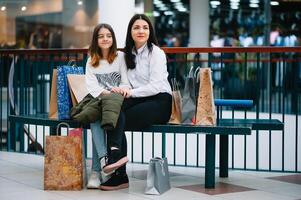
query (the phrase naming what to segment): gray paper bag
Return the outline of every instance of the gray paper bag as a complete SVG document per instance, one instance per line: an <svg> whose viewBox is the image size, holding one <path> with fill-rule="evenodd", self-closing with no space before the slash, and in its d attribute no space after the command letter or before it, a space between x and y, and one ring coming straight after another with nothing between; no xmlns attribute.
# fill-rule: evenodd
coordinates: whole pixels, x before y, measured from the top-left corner
<svg viewBox="0 0 301 200"><path fill-rule="evenodd" d="M191 67L188 75L185 80L185 85L183 93L182 104L182 123L184 123L193 124L195 121L196 103L196 97L195 82L194 71L193 67Z"/></svg>
<svg viewBox="0 0 301 200"><path fill-rule="evenodd" d="M149 167L147 177L147 185L145 190L145 194L152 194L159 195L165 192L171 188L170 183L169 177L168 166L167 158L161 158L155 157L157 158L152 158L149 163Z"/></svg>

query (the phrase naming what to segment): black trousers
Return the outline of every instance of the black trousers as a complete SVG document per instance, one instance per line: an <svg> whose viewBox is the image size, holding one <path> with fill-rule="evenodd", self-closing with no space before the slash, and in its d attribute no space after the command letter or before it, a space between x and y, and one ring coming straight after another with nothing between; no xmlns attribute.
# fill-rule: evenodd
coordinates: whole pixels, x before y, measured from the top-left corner
<svg viewBox="0 0 301 200"><path fill-rule="evenodd" d="M110 139L108 137L108 146L112 145L117 147L121 149L122 156L127 156L127 144L126 137L124 131L127 130L140 130L154 124L164 124L168 122L170 117L171 112L172 96L167 93L160 93L154 96L139 98L129 98L124 100L122 107L116 127L114 131L110 131L107 135ZM121 171L125 171L125 166L119 169Z"/></svg>

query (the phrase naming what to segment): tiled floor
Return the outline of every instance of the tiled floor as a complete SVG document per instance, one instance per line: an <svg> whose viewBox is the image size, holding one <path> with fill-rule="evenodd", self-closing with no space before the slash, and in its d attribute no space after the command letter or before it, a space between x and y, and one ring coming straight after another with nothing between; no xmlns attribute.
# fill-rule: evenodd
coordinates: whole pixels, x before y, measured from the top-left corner
<svg viewBox="0 0 301 200"><path fill-rule="evenodd" d="M144 195L144 191L146 184L147 165L129 164L127 168L130 181L130 188L118 191L106 192L99 190L65 191L43 191L43 164L44 158L40 156L17 153L0 152L0 200L45 200L69 200L118 199L131 199L135 200L146 199L169 199L173 200L178 199L194 199L237 200L242 199L247 200L255 199L266 200L270 199L293 200L301 199L301 174L276 173L241 171L229 171L229 178L220 178L216 177L216 189L204 189L204 169L200 168L174 167L169 167L172 189L159 196L149 195ZM90 159L87 163L89 167L91 164Z"/></svg>

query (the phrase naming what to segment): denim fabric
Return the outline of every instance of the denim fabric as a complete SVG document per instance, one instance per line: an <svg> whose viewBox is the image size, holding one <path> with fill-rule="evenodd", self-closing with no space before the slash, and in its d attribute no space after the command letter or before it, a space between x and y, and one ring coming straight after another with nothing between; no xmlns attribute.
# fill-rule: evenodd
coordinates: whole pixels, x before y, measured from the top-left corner
<svg viewBox="0 0 301 200"><path fill-rule="evenodd" d="M104 130L101 128L100 121L96 121L98 122L92 123L91 122L90 126L92 134L92 170L95 171L99 171L101 170L100 163L99 159L104 156L107 155L107 151L106 136Z"/></svg>

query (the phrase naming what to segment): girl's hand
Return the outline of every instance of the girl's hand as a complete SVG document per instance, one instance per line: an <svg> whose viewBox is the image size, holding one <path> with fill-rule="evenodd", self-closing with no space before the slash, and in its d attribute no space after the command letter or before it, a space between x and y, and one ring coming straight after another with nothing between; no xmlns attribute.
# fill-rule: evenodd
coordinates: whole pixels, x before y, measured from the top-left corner
<svg viewBox="0 0 301 200"><path fill-rule="evenodd" d="M121 94L121 88L117 87L115 87L111 89L111 92L117 93Z"/></svg>
<svg viewBox="0 0 301 200"><path fill-rule="evenodd" d="M103 95L107 95L111 93L110 91L106 90L105 90L100 94Z"/></svg>

